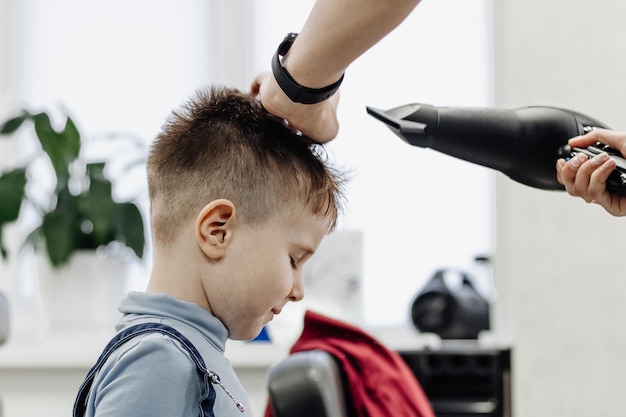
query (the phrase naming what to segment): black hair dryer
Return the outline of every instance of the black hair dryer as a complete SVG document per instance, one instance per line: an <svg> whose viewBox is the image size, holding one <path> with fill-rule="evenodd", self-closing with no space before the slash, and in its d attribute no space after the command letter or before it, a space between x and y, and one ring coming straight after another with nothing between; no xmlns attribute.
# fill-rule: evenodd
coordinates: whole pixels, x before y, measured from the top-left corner
<svg viewBox="0 0 626 417"><path fill-rule="evenodd" d="M446 107L440 107L424 104L408 104L385 111L367 106L368 113L385 124L402 139L411 145L428 148L474 163L500 171L514 180L532 187L547 190L563 190L564 188L556 179L556 160L561 157L571 157L575 152L567 146L568 139L586 133L595 128L607 128L604 124L585 115L566 109L544 106L533 106L514 109ZM626 175L616 171L607 186L613 193L626 194ZM619 159L626 172L626 161L619 156L610 156Z"/></svg>
<svg viewBox="0 0 626 417"><path fill-rule="evenodd" d="M452 288L446 283L445 274L456 271L437 270L431 279L418 294L411 305L411 319L416 329L422 332L435 333L443 339L478 339L480 331L489 330L489 304L476 290L467 274L458 271L462 279L461 284L458 288Z"/></svg>

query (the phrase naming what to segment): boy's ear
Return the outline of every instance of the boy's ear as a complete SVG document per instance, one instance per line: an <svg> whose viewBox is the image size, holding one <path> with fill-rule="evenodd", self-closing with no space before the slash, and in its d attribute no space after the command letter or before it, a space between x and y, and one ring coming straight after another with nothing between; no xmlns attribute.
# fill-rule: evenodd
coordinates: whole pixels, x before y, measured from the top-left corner
<svg viewBox="0 0 626 417"><path fill-rule="evenodd" d="M208 258L216 260L220 259L224 254L226 248L230 241L234 225L236 224L236 212L234 204L230 200L224 199L219 199L211 202L202 209L197 218L195 230L197 243L201 250Z"/></svg>

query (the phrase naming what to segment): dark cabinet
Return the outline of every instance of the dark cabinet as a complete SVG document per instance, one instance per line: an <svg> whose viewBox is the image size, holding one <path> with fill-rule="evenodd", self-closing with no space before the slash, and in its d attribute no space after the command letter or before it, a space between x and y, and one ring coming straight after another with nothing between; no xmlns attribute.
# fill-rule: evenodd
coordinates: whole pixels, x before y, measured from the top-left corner
<svg viewBox="0 0 626 417"><path fill-rule="evenodd" d="M451 348L432 350L404 351L398 352L412 370L430 400L437 417L511 417L511 349L484 349L476 348Z"/></svg>

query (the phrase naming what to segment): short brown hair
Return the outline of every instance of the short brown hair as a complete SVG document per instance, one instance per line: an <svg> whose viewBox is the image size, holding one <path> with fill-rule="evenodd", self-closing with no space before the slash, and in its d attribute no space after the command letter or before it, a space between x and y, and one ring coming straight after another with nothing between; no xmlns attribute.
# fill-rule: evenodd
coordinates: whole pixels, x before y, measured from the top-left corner
<svg viewBox="0 0 626 417"><path fill-rule="evenodd" d="M174 112L154 141L147 163L148 184L151 204L151 220L154 238L163 242L171 241L186 223L205 205L214 199L225 198L233 202L242 221L258 223L288 208L309 207L315 215L328 216L332 228L336 223L341 204L343 180L338 172L326 164L320 147L305 137L291 131L284 122L268 113L254 97L232 89L213 87L199 92L184 105L181 112Z"/></svg>

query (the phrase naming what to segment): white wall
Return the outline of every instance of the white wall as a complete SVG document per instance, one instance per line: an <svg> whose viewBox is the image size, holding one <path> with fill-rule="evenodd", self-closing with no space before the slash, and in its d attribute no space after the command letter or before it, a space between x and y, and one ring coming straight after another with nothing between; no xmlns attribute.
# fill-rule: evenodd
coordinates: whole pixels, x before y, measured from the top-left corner
<svg viewBox="0 0 626 417"><path fill-rule="evenodd" d="M513 373L515 417L594 416L622 416L626 414L626 405L623 401L626 345L626 281L623 267L626 242L623 219L612 218L601 209L562 193L534 190L497 175L497 242L495 274L498 280L500 331L509 335L514 347ZM588 114L617 129L626 129L626 29L622 21L626 13L626 3L618 1L499 0L494 3L496 75L496 106L512 107L536 104L562 106Z"/></svg>
<svg viewBox="0 0 626 417"><path fill-rule="evenodd" d="M0 2L0 54L3 58L0 68L0 113L4 113L5 109L12 107L15 94L14 82L16 71L15 59L16 53L15 43L12 41L16 30L15 13L16 5L14 0L5 0ZM6 153L1 153L0 158L6 157Z"/></svg>
<svg viewBox="0 0 626 417"><path fill-rule="evenodd" d="M16 0L4 0L0 2L0 115L5 115L8 110L13 107L15 98L14 78L16 73L15 59L16 53L15 43L13 41L16 28L15 21ZM0 141L0 167L4 167L12 159L11 157L15 149L12 144L9 144L4 141ZM10 275L10 269L7 262L0 262L0 290L5 292L9 285L7 277Z"/></svg>

